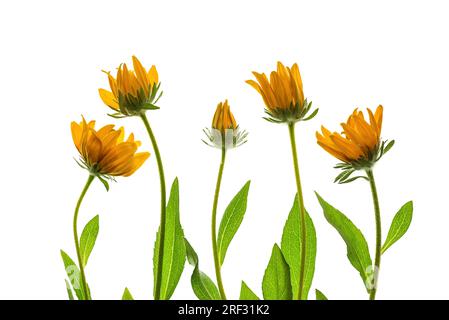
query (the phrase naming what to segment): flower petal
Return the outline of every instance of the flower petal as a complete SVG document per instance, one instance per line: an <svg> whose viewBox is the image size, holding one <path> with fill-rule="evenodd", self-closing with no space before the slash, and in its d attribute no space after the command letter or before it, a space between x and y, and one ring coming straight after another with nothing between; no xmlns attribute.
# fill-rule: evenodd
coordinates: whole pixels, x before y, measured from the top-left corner
<svg viewBox="0 0 449 320"><path fill-rule="evenodd" d="M152 66L148 72L148 78L149 82L151 85L158 84L159 82L158 73L155 65L152 65Z"/></svg>
<svg viewBox="0 0 449 320"><path fill-rule="evenodd" d="M104 89L99 89L99 93L101 98L106 105L113 109L118 111L119 110L119 106L117 101L116 101L115 97L112 92L108 91Z"/></svg>

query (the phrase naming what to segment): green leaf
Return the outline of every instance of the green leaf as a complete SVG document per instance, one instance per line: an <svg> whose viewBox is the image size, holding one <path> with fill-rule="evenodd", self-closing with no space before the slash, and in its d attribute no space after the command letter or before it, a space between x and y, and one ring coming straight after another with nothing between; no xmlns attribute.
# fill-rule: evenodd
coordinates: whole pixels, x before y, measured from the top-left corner
<svg viewBox="0 0 449 320"><path fill-rule="evenodd" d="M218 289L212 280L204 273L200 271L199 266L199 260L197 255L190 243L185 238L185 242L187 259L194 268L191 278L191 282L192 288L194 292L198 299L203 300L221 300L220 294Z"/></svg>
<svg viewBox="0 0 449 320"><path fill-rule="evenodd" d="M229 204L226 209L220 224L217 243L218 249L218 253L220 260L220 265L222 265L224 261L227 250L230 243L237 231L243 219L247 206L247 198L250 184L249 180L236 195Z"/></svg>
<svg viewBox="0 0 449 320"><path fill-rule="evenodd" d="M69 299L70 300L74 300L73 292L71 288L71 286L67 280L65 278L65 282L68 295Z"/></svg>
<svg viewBox="0 0 449 320"><path fill-rule="evenodd" d="M88 259L95 244L98 235L99 229L99 215L97 215L89 221L84 228L81 235L80 240L80 249L81 259L84 267L87 265Z"/></svg>
<svg viewBox="0 0 449 320"><path fill-rule="evenodd" d="M122 296L122 300L134 300L134 299L128 288L125 288L124 292Z"/></svg>
<svg viewBox="0 0 449 320"><path fill-rule="evenodd" d="M78 267L70 257L62 250L60 250L61 255L68 278L73 288L78 299L79 300L87 300L87 299L84 295L83 284L82 284L80 271Z"/></svg>
<svg viewBox="0 0 449 320"><path fill-rule="evenodd" d="M297 195L294 200L294 201L283 231L281 246L283 255L290 268L290 273L293 296L297 298L299 289L299 279L301 259L301 231L300 214ZM315 269L316 249L316 232L312 221L306 210L306 261L304 273L304 279L301 299L306 300L310 289Z"/></svg>
<svg viewBox="0 0 449 320"><path fill-rule="evenodd" d="M387 238L381 249L382 254L392 245L402 237L406 232L411 224L413 212L413 202L409 201L402 206L396 214L392 222L388 233Z"/></svg>
<svg viewBox="0 0 449 320"><path fill-rule="evenodd" d="M318 199L323 210L325 217L330 224L338 231L345 242L347 247L347 255L350 262L359 273L366 287L367 286L372 273L372 262L367 243L362 233L345 215L325 201L317 192L316 194Z"/></svg>
<svg viewBox="0 0 449 320"><path fill-rule="evenodd" d="M260 300L258 296L248 287L244 281L242 281L241 286L240 296L239 300Z"/></svg>
<svg viewBox="0 0 449 320"><path fill-rule="evenodd" d="M179 190L178 179L176 178L172 185L169 200L167 205L164 242L163 263L162 268L161 291L160 300L169 300L173 293L176 287L184 268L186 253L183 230L180 222L179 211ZM160 227L156 239L153 262L154 264L154 279L157 278L159 256L160 234Z"/></svg>
<svg viewBox="0 0 449 320"><path fill-rule="evenodd" d="M262 284L263 296L265 300L292 300L292 291L289 266L285 260L281 251L277 244L275 244L272 250L272 254L268 265L265 271Z"/></svg>
<svg viewBox="0 0 449 320"><path fill-rule="evenodd" d="M327 298L320 290L316 289L315 291L316 295L316 300L328 300Z"/></svg>

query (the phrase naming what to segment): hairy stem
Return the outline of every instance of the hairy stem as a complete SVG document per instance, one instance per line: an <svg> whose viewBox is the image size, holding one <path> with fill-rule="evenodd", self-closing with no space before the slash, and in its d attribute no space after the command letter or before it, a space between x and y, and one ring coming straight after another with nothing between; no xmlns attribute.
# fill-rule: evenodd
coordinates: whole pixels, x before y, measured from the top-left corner
<svg viewBox="0 0 449 320"><path fill-rule="evenodd" d="M212 237L212 243L214 259L216 278L221 298L221 299L226 300L226 297L223 285L221 273L221 267L218 254L217 239L216 223L217 209L220 190L221 183L224 167L226 155L226 151L225 140L224 134L222 133L222 148L221 160L219 168L215 191L212 213L212 221L211 225Z"/></svg>
<svg viewBox="0 0 449 320"><path fill-rule="evenodd" d="M306 260L306 227L305 223L306 215L303 198L302 188L301 184L299 167L298 160L296 143L295 134L295 124L293 123L288 124L290 138L294 169L295 171L295 177L297 189L297 197L299 208L300 222L301 250L300 271L299 275L298 294L297 299L300 300L303 298L303 294L304 280Z"/></svg>
<svg viewBox="0 0 449 320"><path fill-rule="evenodd" d="M86 193L95 177L96 176L90 174L83 189L80 195L75 209L73 223L73 230L76 250L79 267L81 276L81 280L83 288L82 287L86 301L91 299L89 290L88 289L87 282L84 269L84 265L82 261L80 247L77 227L77 223L79 211L82 202Z"/></svg>
<svg viewBox="0 0 449 320"><path fill-rule="evenodd" d="M141 118L145 126L151 141L156 158L159 173L160 183L161 199L160 197L161 212L160 216L159 239L159 255L155 281L154 292L154 300L161 300L161 291L162 273L163 265L164 247L164 243L166 223L166 188L164 172L163 165L160 153L155 136L151 128L148 120L145 113L141 113Z"/></svg>
<svg viewBox="0 0 449 320"><path fill-rule="evenodd" d="M375 300L376 292L377 292L378 278L380 269L381 255L382 238L381 231L381 219L379 203L376 185L372 169L369 169L366 171L370 184L373 201L375 217L376 231L376 250L375 254L374 275L374 280L373 287L370 291L370 300Z"/></svg>

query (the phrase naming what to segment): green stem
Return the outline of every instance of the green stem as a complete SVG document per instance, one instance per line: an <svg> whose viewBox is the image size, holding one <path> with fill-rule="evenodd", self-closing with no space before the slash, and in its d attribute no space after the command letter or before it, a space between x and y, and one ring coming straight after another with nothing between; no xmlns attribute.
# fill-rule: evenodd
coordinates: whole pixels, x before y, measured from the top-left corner
<svg viewBox="0 0 449 320"><path fill-rule="evenodd" d="M304 279L306 260L306 227L305 223L306 215L303 198L302 188L301 184L299 168L297 152L295 134L295 123L290 123L288 125L292 151L294 170L295 168L295 177L297 189L297 195L299 207L300 220L301 246L301 255L300 266L298 295L296 298L301 301L303 294Z"/></svg>
<svg viewBox="0 0 449 320"><path fill-rule="evenodd" d="M86 183L81 193L76 206L74 215L73 224L73 228L75 244L78 261L80 272L81 274L81 278L84 294L86 300L90 300L90 294L87 285L83 262L82 263L80 248L77 226L78 215L81 204L87 191L95 177L94 175L89 175Z"/></svg>
<svg viewBox="0 0 449 320"><path fill-rule="evenodd" d="M149 123L149 122L144 112L140 115L146 128L150 138L154 151L156 158L159 174L160 181L161 199L161 209L160 222L159 235L160 239L159 244L159 255L157 268L157 272L155 281L154 300L161 300L161 291L162 273L163 265L164 247L164 243L166 223L166 187L163 166L161 157L157 142Z"/></svg>
<svg viewBox="0 0 449 320"><path fill-rule="evenodd" d="M221 273L221 267L218 254L217 240L216 223L216 219L218 202L221 183L224 167L226 155L225 137L222 133L222 149L221 162L219 168L218 174L215 191L212 213L212 221L211 225L212 237L212 243L214 259L215 270L217 282L220 294L222 300L226 300L226 297L223 285Z"/></svg>
<svg viewBox="0 0 449 320"><path fill-rule="evenodd" d="M381 233L381 220L379 203L376 185L372 169L368 169L366 172L369 180L371 189L374 207L376 228L376 248L374 270L374 280L373 287L370 292L370 300L375 300L377 290L378 278L380 269L381 255L382 238Z"/></svg>

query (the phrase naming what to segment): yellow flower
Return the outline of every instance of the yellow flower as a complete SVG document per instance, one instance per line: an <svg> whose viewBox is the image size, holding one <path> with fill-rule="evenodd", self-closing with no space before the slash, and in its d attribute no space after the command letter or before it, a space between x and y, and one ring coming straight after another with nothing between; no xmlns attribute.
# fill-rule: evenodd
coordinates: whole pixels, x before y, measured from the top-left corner
<svg viewBox="0 0 449 320"><path fill-rule="evenodd" d="M231 129L235 129L237 128L237 124L235 119L230 109L230 107L227 100L226 99L224 103L220 102L217 106L213 119L212 124L212 128L218 130L222 133L225 133L226 130Z"/></svg>
<svg viewBox="0 0 449 320"><path fill-rule="evenodd" d="M218 104L213 119L211 128L206 128L203 130L208 140L201 140L206 144L212 147L229 149L238 147L247 142L246 138L248 134L245 130L240 130L238 125L231 111L227 100Z"/></svg>
<svg viewBox="0 0 449 320"><path fill-rule="evenodd" d="M138 115L143 111L147 110L158 109L155 105L163 92L158 95L160 85L156 68L154 65L147 71L134 55L132 58L134 70L129 70L126 64L121 64L118 68L116 78L113 77L110 72L107 72L111 92L104 89L99 89L99 93L101 98L105 104L117 112L114 116L127 116Z"/></svg>
<svg viewBox="0 0 449 320"><path fill-rule="evenodd" d="M350 164L357 168L364 168L372 166L383 154L391 148L393 141L391 141L389 145L385 146L381 139L381 134L383 111L383 107L379 105L374 113L368 108L369 123L364 117L363 113L357 109L350 115L346 123L342 123L343 133L331 132L322 126L321 133L316 132L317 141L320 146L332 155L345 163Z"/></svg>
<svg viewBox="0 0 449 320"><path fill-rule="evenodd" d="M262 97L266 107L266 113L272 118L267 118L267 120L278 123L287 122L291 123L302 120L308 120L314 117L317 113L318 109L313 112L309 117L304 118L312 106L304 97L302 80L300 74L298 66L295 62L291 68L284 66L281 62L277 62L277 71L272 71L270 75L270 79L263 73L252 72L258 82L251 80L245 81L256 89Z"/></svg>
<svg viewBox="0 0 449 320"><path fill-rule="evenodd" d="M98 176L100 179L105 178L110 178L116 176L130 176L143 164L150 154L146 152L135 153L141 144L140 141L135 141L132 132L126 141L124 139L124 129L122 128L115 130L113 125L107 125L98 130L95 130L95 121L86 122L84 117L80 123L74 122L71 123L71 130L74 143L80 154L82 166L89 170L92 174Z"/></svg>

